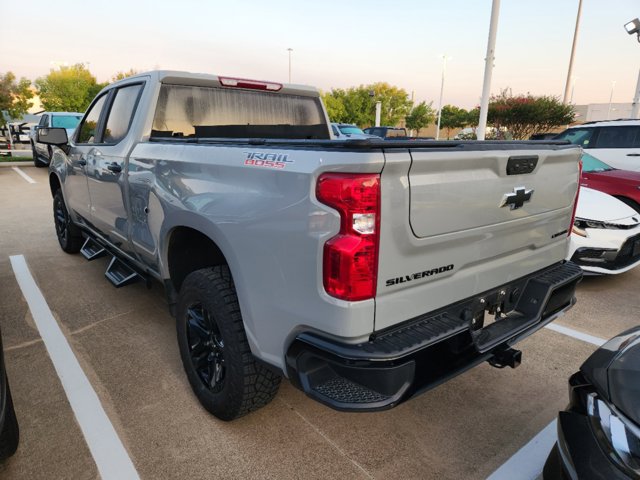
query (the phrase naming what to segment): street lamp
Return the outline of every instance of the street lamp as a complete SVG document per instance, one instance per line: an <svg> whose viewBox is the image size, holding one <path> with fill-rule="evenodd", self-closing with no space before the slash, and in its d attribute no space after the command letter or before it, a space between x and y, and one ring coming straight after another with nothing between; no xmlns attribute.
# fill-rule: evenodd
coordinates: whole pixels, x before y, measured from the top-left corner
<svg viewBox="0 0 640 480"><path fill-rule="evenodd" d="M632 105L631 118L635 119L640 116L640 71L639 73L635 93ZM638 42L640 42L640 20L637 18L624 25L624 27L628 34L631 35L636 34Z"/></svg>
<svg viewBox="0 0 640 480"><path fill-rule="evenodd" d="M287 50L288 52L288 61L289 59L288 68L288 80L290 84L291 82L291 62L292 58L291 55L293 50L292 48L288 48Z"/></svg>
<svg viewBox="0 0 640 480"><path fill-rule="evenodd" d="M443 60L442 70L441 85L438 110L438 114L436 134L436 140L439 140L440 127L441 123L442 106L443 100L443 93L445 80L446 66L446 61L451 58L444 55L442 55L442 62Z"/></svg>
<svg viewBox="0 0 640 480"><path fill-rule="evenodd" d="M578 36L582 7L582 0L579 0L578 11L577 13L573 39L571 52L564 93L563 98L563 104L567 104L568 98L569 96L570 80L572 76L573 66L575 55L576 45Z"/></svg>
<svg viewBox="0 0 640 480"><path fill-rule="evenodd" d="M610 95L608 112L607 117L607 121L608 119L609 121L612 108L612 100L616 83L618 83L614 80L613 79L611 86L611 90Z"/></svg>
<svg viewBox="0 0 640 480"><path fill-rule="evenodd" d="M640 42L640 20L637 18L633 20L624 25L624 27L628 34L631 35L636 34L638 42Z"/></svg>

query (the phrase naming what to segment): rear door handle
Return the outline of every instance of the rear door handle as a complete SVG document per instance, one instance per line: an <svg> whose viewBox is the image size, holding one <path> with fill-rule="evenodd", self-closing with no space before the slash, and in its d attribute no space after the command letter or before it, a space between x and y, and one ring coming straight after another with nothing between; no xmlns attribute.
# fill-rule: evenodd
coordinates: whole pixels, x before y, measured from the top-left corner
<svg viewBox="0 0 640 480"><path fill-rule="evenodd" d="M626 155L628 156L640 156L640 153L630 153L628 154Z"/></svg>
<svg viewBox="0 0 640 480"><path fill-rule="evenodd" d="M118 164L114 162L108 165L107 164L107 169L115 173L119 173L122 171L122 167Z"/></svg>

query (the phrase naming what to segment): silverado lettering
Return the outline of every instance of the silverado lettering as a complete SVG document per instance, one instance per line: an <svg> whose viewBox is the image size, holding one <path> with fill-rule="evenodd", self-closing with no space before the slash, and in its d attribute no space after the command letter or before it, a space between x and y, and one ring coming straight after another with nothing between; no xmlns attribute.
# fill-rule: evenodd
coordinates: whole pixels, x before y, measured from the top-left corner
<svg viewBox="0 0 640 480"><path fill-rule="evenodd" d="M419 272L404 276L405 277L398 277L386 280L386 286L391 286L430 276L452 270L455 266L452 264L448 265L426 271Z"/></svg>

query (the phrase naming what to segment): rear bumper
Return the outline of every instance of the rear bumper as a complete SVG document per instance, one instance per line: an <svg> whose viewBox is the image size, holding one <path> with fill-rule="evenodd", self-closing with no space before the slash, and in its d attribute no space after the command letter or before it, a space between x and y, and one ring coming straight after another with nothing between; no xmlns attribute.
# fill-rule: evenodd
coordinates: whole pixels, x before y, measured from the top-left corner
<svg viewBox="0 0 640 480"><path fill-rule="evenodd" d="M356 344L343 343L312 332L300 333L287 350L287 373L293 384L304 391L308 396L337 410L354 411L371 411L391 408L413 396L432 388L484 361L501 364L510 346L534 332L560 315L575 303L575 288L582 276L581 268L570 262L563 262L512 282L372 335L368 342ZM496 322L484 326L485 310L492 311L509 312Z"/></svg>

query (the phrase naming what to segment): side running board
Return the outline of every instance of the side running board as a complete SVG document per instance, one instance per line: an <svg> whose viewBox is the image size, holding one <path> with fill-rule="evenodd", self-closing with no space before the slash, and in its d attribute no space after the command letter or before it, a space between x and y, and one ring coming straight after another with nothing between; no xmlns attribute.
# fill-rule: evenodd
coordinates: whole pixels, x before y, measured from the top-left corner
<svg viewBox="0 0 640 480"><path fill-rule="evenodd" d="M113 257L105 273L106 278L117 288L128 285L137 281L140 277L137 272L136 272L123 262L117 258Z"/></svg>
<svg viewBox="0 0 640 480"><path fill-rule="evenodd" d="M87 237L85 242L80 251L81 253L87 260L91 261L106 255L106 251L103 247L90 237Z"/></svg>

